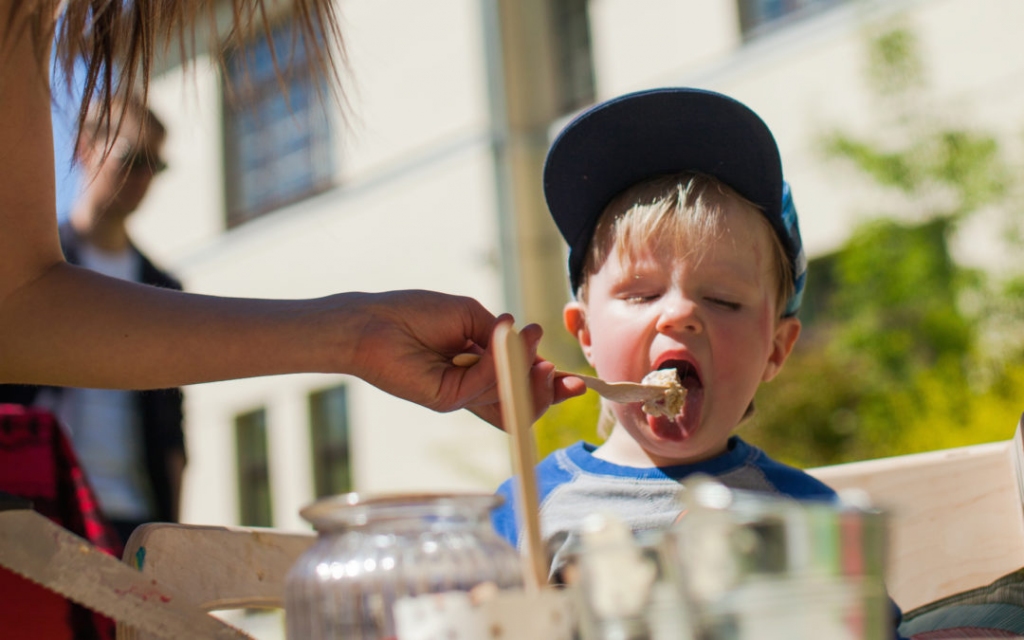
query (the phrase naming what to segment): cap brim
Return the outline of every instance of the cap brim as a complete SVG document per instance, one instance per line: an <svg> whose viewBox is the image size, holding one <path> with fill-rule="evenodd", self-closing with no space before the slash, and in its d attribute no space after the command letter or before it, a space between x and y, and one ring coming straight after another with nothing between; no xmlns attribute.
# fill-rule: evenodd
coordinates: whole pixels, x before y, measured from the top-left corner
<svg viewBox="0 0 1024 640"><path fill-rule="evenodd" d="M662 175L691 171L712 175L761 208L780 235L785 233L781 218L782 172L778 149L770 130L754 112L738 101L718 93L690 88L672 88L636 92L605 102L577 117L558 135L547 155L543 180L546 201L559 230L570 246L570 276L576 289L585 253L600 214L615 196L639 182Z"/></svg>

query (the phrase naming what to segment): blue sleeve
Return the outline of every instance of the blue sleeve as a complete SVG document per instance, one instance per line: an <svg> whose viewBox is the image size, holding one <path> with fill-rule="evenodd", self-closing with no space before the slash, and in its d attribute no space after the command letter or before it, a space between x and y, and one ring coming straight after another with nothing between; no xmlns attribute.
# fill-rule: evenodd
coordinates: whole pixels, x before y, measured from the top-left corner
<svg viewBox="0 0 1024 640"><path fill-rule="evenodd" d="M758 450L755 464L761 470L772 485L780 492L786 495L799 500L815 500L832 501L837 498L836 492L829 486L800 469L775 461L762 451Z"/></svg>
<svg viewBox="0 0 1024 640"><path fill-rule="evenodd" d="M514 505L513 484L513 479L510 478L501 484L495 493L504 498L504 502L491 512L491 518L492 524L497 533L511 544L517 547L518 535Z"/></svg>
<svg viewBox="0 0 1024 640"><path fill-rule="evenodd" d="M513 477L502 483L495 493L504 498L504 503L492 511L491 516L492 524L497 533L518 548L518 524L515 506L515 478ZM537 465L536 469L538 488L538 501L542 507L551 492L560 485L572 480L573 476L558 463L558 450L548 456ZM581 442L573 446L582 447Z"/></svg>

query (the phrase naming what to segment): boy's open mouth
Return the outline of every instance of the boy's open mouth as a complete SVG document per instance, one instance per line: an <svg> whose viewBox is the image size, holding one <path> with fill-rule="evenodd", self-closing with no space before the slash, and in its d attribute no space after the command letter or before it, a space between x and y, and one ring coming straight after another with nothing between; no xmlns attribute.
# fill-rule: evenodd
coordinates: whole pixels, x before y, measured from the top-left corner
<svg viewBox="0 0 1024 640"><path fill-rule="evenodd" d="M691 362L683 360L669 360L658 365L658 370L675 369L682 385L689 392L702 388L703 385L696 368Z"/></svg>
<svg viewBox="0 0 1024 640"><path fill-rule="evenodd" d="M681 411L673 417L647 415L647 421L655 436L668 440L679 441L685 440L695 431L698 424L703 398L703 384L698 371L694 364L688 361L681 360L667 360L658 364L658 370L675 370L679 378L681 385L687 392Z"/></svg>

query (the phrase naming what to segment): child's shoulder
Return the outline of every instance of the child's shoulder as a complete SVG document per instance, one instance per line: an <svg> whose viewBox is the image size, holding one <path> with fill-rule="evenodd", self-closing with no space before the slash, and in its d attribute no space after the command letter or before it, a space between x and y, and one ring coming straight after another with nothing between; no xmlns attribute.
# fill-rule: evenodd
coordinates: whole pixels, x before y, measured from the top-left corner
<svg viewBox="0 0 1024 640"><path fill-rule="evenodd" d="M587 443L581 441L562 449L558 449L547 456L536 466L536 472L539 500L542 505L550 494L556 489L571 482L581 472L572 459L591 455L586 449ZM492 511L492 523L497 532L514 545L518 543L518 532L515 514L515 476L505 480L495 492L505 500Z"/></svg>
<svg viewBox="0 0 1024 640"><path fill-rule="evenodd" d="M745 448L747 464L757 467L778 492L798 499L831 500L836 498L836 492L830 487L801 469L773 459L767 453L755 446L736 438L740 446Z"/></svg>
<svg viewBox="0 0 1024 640"><path fill-rule="evenodd" d="M545 457L535 468L541 497L554 485L570 481L577 471L571 459L579 456L579 452L583 452L585 443L581 441L567 447L556 450ZM498 493L511 496L515 479L514 476L505 480L498 488Z"/></svg>
<svg viewBox="0 0 1024 640"><path fill-rule="evenodd" d="M605 483L626 483L647 479L665 480L666 476L657 468L648 469L624 467L601 459L593 455L598 446L585 441L579 441L571 445L554 451L545 457L535 468L539 498L542 504L555 491L567 485L587 484L599 478ZM497 492L505 497L507 501L511 501L514 490L515 477L508 479L499 486Z"/></svg>

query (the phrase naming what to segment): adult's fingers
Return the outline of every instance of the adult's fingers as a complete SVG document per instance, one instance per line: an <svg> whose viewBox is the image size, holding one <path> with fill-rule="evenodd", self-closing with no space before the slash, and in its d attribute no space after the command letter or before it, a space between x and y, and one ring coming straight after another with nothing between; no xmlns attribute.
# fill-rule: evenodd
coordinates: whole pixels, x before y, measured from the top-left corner
<svg viewBox="0 0 1024 640"><path fill-rule="evenodd" d="M499 323L512 321L512 314L504 313L496 316L489 311L477 300L470 298L465 298L463 321L465 338L482 347L487 347L490 343L494 329Z"/></svg>
<svg viewBox="0 0 1024 640"><path fill-rule="evenodd" d="M536 355L544 331L539 325L531 324L523 328L519 333L525 347L527 362L530 363L528 387L531 395L532 417L536 421L551 405L585 393L586 388L583 382L576 377L555 376L555 366ZM477 351L481 358L465 372L464 384L475 388L473 400L466 403L468 409L483 419L501 428L496 382L493 376L493 345L488 343L487 348ZM504 314L497 319L497 323L513 321L510 315ZM481 388L481 377L486 380L485 387Z"/></svg>
<svg viewBox="0 0 1024 640"><path fill-rule="evenodd" d="M538 351L540 342L543 336L543 330L541 326L537 324L528 324L524 328L518 332L524 344L526 352L526 363L535 363L538 357Z"/></svg>
<svg viewBox="0 0 1024 640"><path fill-rule="evenodd" d="M555 368L553 364L539 359L531 368L529 372L529 386L532 404L532 420L538 420L554 401L554 374Z"/></svg>
<svg viewBox="0 0 1024 640"><path fill-rule="evenodd" d="M565 400L585 394L587 390L585 383L579 378L572 376L556 376L553 382L553 404L557 404Z"/></svg>

